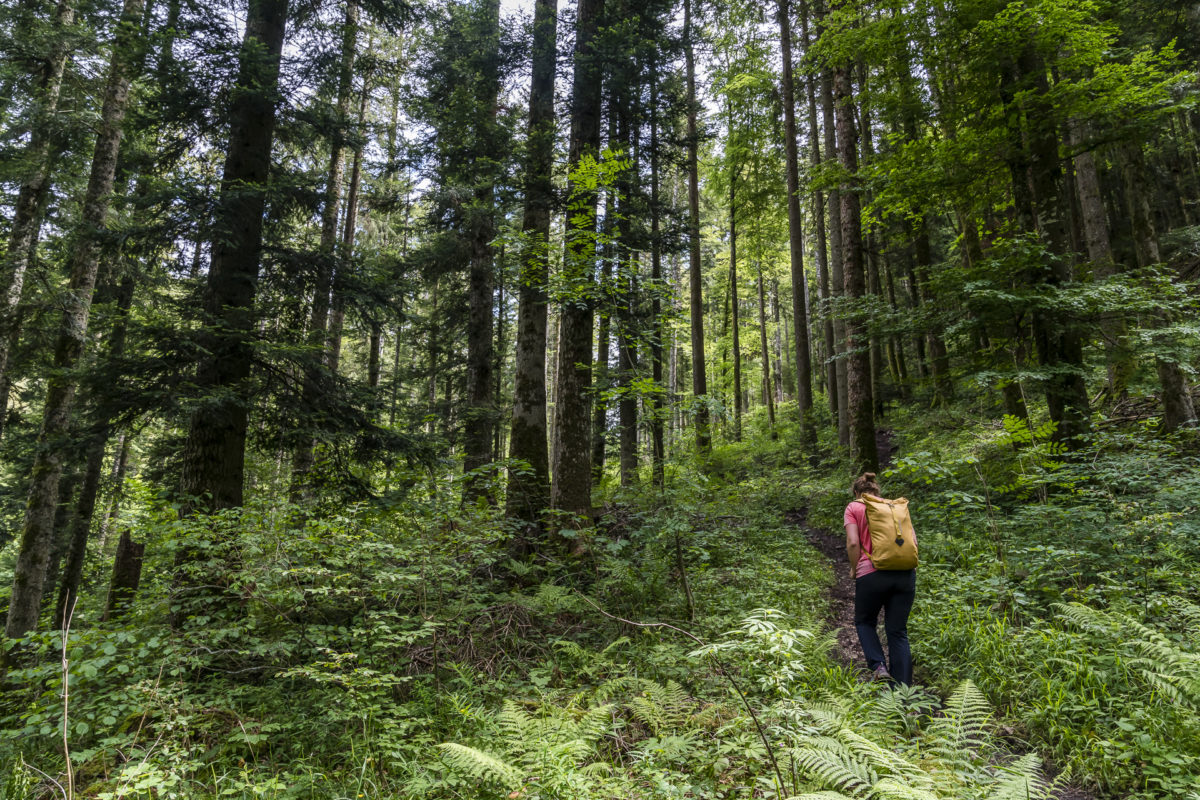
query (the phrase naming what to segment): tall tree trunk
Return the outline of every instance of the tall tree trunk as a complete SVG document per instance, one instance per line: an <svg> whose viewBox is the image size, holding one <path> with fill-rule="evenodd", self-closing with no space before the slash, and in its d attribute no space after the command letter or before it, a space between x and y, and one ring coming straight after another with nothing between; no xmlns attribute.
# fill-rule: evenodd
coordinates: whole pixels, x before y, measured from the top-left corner
<svg viewBox="0 0 1200 800"><path fill-rule="evenodd" d="M1010 152L1009 165L1013 180L1014 205L1022 226L1041 240L1044 270L1035 279L1055 288L1070 282L1070 268L1065 259L1068 238L1059 197L1061 170L1058 132L1045 105L1048 101L1044 64L1028 45L1005 66L1000 88L1003 99L1014 108L1010 119L1025 120L1025 127L1009 129ZM1082 342L1078 321L1039 310L1033 317L1034 336L1041 365L1054 373L1045 382L1045 391L1050 417L1056 424L1055 439L1072 449L1081 445L1081 438L1090 428L1089 400L1082 374L1083 366ZM1028 81L1033 83L1034 91L1029 90Z"/></svg>
<svg viewBox="0 0 1200 800"><path fill-rule="evenodd" d="M1124 182L1134 240L1134 247L1139 267L1145 267L1161 262L1161 254L1149 202L1149 193L1145 187L1145 167L1140 144L1129 144L1126 148L1123 166ZM1163 407L1162 429L1168 432L1197 424L1197 414L1184 371L1175 359L1155 354L1156 369L1160 383L1160 397ZM1170 321L1169 315L1161 314L1154 322L1159 327Z"/></svg>
<svg viewBox="0 0 1200 800"><path fill-rule="evenodd" d="M925 353L928 353L928 368L933 378L935 403L946 403L953 397L953 387L949 371L949 356L944 340L937 329L930 328L920 340L919 355L922 365L927 361ZM927 219L917 220L913 234L915 264L909 276L914 294L919 300L919 305L934 306L935 300L931 286L932 250Z"/></svg>
<svg viewBox="0 0 1200 800"><path fill-rule="evenodd" d="M57 604L54 619L61 620L66 612L73 608L82 579L85 563L87 544L92 526L103 470L103 459L112 427L110 419L96 421L92 428L87 445L84 474L68 536L69 549L59 588ZM116 296L102 299L115 299L117 316L111 333L107 339L107 361L122 358L125 348L128 312L132 304L135 285L134 280L127 276L114 291L101 292ZM123 447L117 452L117 459L121 458Z"/></svg>
<svg viewBox="0 0 1200 800"><path fill-rule="evenodd" d="M370 94L370 71L364 74L357 119L356 129L358 133L351 152L351 168L349 184L347 188L339 255L335 262L335 268L331 288L331 298L326 360L331 374L339 372L342 347L347 295L347 277L354 264L354 247L357 233L362 173L362 138L365 134L366 113ZM373 44L370 39L367 46L369 52Z"/></svg>
<svg viewBox="0 0 1200 800"><path fill-rule="evenodd" d="M659 191L659 162L657 64L656 60L651 64L650 111L650 145L651 195L650 200L651 232L651 279L652 289L651 314L652 320L651 341L652 379L656 390L650 399L651 409L652 478L654 485L662 489L665 485L665 451L662 388L664 359L662 310L661 306L662 286L662 258L661 215Z"/></svg>
<svg viewBox="0 0 1200 800"><path fill-rule="evenodd" d="M60 0L56 7L53 22L52 46L45 60L39 64L34 89L31 135L22 160L30 165L30 171L21 182L14 206L6 251L0 261L0 384L3 388L4 405L0 405L0 416L6 415L8 391L12 379L9 373L9 360L20 326L20 305L27 270L36 246L50 184L55 121L71 39L66 30L74 23L74 0Z"/></svg>
<svg viewBox="0 0 1200 800"><path fill-rule="evenodd" d="M98 541L99 546L103 548L107 540L108 535L120 512L120 507L124 492L124 482L128 468L133 431L120 434L118 438L119 443L110 479L112 487L107 510L100 525Z"/></svg>
<svg viewBox="0 0 1200 800"><path fill-rule="evenodd" d="M839 164L845 177L839 188L841 205L844 290L847 305L854 310L846 316L846 343L847 387L846 402L851 453L857 468L864 470L878 469L878 455L875 438L868 332L858 312L866 295L865 276L862 247L860 190L857 184L858 163L851 72L847 65L835 69L834 83Z"/></svg>
<svg viewBox="0 0 1200 800"><path fill-rule="evenodd" d="M611 367L612 333L612 317L613 265L618 259L617 251L620 245L616 229L616 198L618 191L616 187L610 187L604 193L604 213L599 248L600 269L595 310L596 344L592 380L592 443L591 472L593 486L599 485L604 475L608 445L608 418L610 391L616 376ZM615 97L609 100L607 140L611 148L618 141L616 101Z"/></svg>
<svg viewBox="0 0 1200 800"><path fill-rule="evenodd" d="M590 402L593 326L593 274L595 254L595 193L570 179L568 188L575 220L568 224L564 277L579 295L562 304L559 322L558 379L556 390L552 503L556 509L580 517L586 525L592 516L591 495L590 440L591 428ZM593 43L605 0L581 0L578 4L568 161L571 170L576 170L585 159L599 158L601 91L602 70Z"/></svg>
<svg viewBox="0 0 1200 800"><path fill-rule="evenodd" d="M527 146L524 181L525 193L522 224L523 244L519 257L518 312L512 415L510 429L510 458L528 463L530 469L511 469L508 476L506 513L532 525L549 505L549 473L546 400L547 293L549 246L553 197L554 93L557 35L557 0L539 0L535 3Z"/></svg>
<svg viewBox="0 0 1200 800"><path fill-rule="evenodd" d="M778 434L775 428L775 405L772 387L772 379L770 355L768 347L766 316L765 287L761 262L759 260L757 280L760 349L763 366L763 392L768 411L768 421L771 440L776 439Z"/></svg>
<svg viewBox="0 0 1200 800"><path fill-rule="evenodd" d="M618 357L619 383L621 390L618 408L620 435L619 461L621 486L631 486L638 481L638 468L637 435L638 431L637 408L638 399L633 387L638 368L636 333L634 328L635 304L638 293L637 273L639 264L636 252L628 247L621 262L624 275L620 276L618 331Z"/></svg>
<svg viewBox="0 0 1200 800"><path fill-rule="evenodd" d="M135 597L140 581L145 544L133 542L129 531L124 531L120 538L115 556L109 591L102 620L107 621L114 620L120 617Z"/></svg>
<svg viewBox="0 0 1200 800"><path fill-rule="evenodd" d="M695 412L696 446L701 454L706 455L711 451L711 435L708 409L706 403L708 393L703 322L703 289L701 269L701 254L698 165L698 130L697 121L699 106L696 88L691 0L684 0L684 38L687 94L687 143L688 205L689 281L692 377Z"/></svg>
<svg viewBox="0 0 1200 800"><path fill-rule="evenodd" d="M830 311L830 292L829 255L827 246L825 193L817 189L813 192L815 232L815 246L817 266L817 288L820 326L823 336L824 369L823 378L827 388L829 406L832 417L836 420L838 413L838 401L836 363L833 358L835 350L833 320ZM806 81L810 159L814 169L819 167L822 160L816 101L816 72L809 72ZM809 32L809 11L807 3L802 2L803 35L807 48L812 47ZM815 427L809 439L815 437Z"/></svg>
<svg viewBox="0 0 1200 800"><path fill-rule="evenodd" d="M332 132L321 219L320 243L316 258L317 269L308 328L309 363L305 370L302 392L302 408L310 410L310 417L318 418L315 409L323 393L323 371L329 364L328 339L331 292L337 257L338 227L343 190L344 154L352 93L359 23L359 6L357 0L348 0L343 22L336 106L336 121ZM293 456L292 471L292 500L298 503L309 490L309 474L315 462L316 439L307 435L297 446Z"/></svg>
<svg viewBox="0 0 1200 800"><path fill-rule="evenodd" d="M1103 201L1098 170L1094 152L1087 147L1084 123L1076 120L1070 123L1071 145L1080 150L1074 159L1075 188L1078 195L1087 253L1095 278L1102 280L1110 278L1117 274L1120 270L1113 253L1106 211ZM1114 315L1101 320L1100 327L1105 347L1107 374L1107 391L1110 403L1125 395L1134 367L1127 340L1127 328L1123 317Z"/></svg>
<svg viewBox="0 0 1200 800"><path fill-rule="evenodd" d="M470 227L470 263L468 279L469 315L467 334L466 384L467 404L464 428L464 472L476 470L494 460L492 448L497 399L493 396L494 330L495 256L491 242L495 235L495 180L492 148L487 148L477 159L477 185ZM481 78L477 100L476 142L494 142L500 90L499 57L500 39L499 0L489 0L488 73ZM477 496L483 491L484 482L473 478L467 483L466 496Z"/></svg>
<svg viewBox="0 0 1200 800"><path fill-rule="evenodd" d="M8 638L19 638L36 627L51 543L59 477L70 451L69 430L77 379L73 372L86 346L89 315L101 257L100 235L106 229L131 81L140 59L138 48L142 33L139 26L144 0L125 0L113 45L99 126L81 218L80 230L70 252L70 277L53 352L53 369L48 380L41 427L33 467L6 628Z"/></svg>
<svg viewBox="0 0 1200 800"><path fill-rule="evenodd" d="M730 300L732 312L732 355L734 371L734 441L742 441L743 395L741 361L740 332L740 302L738 290L737 259L736 194L737 170L731 164L729 208L730 260L729 270Z"/></svg>
<svg viewBox="0 0 1200 800"><path fill-rule="evenodd" d="M772 346L773 387L777 404L784 402L785 395L783 386L784 382L783 377L784 327L779 300L779 283L777 279L773 279L770 291L771 313L775 325Z"/></svg>
<svg viewBox="0 0 1200 800"><path fill-rule="evenodd" d="M831 190L829 194L829 249L833 336L833 346L830 352L834 360L834 370L832 374L831 391L835 390L838 397L836 420L839 444L847 447L850 443L850 422L848 402L848 378L846 352L846 325L841 301L845 293L843 223L843 206L840 190ZM822 108L824 127L824 158L828 161L838 161L838 146L834 107L833 74L827 70L822 76Z"/></svg>
<svg viewBox="0 0 1200 800"><path fill-rule="evenodd" d="M903 341L899 335L892 333L889 343L889 353L895 369L895 379L902 399L907 399L909 395L908 383L909 379ZM884 272L886 279L888 301L893 313L899 313L891 259L887 259Z"/></svg>
<svg viewBox="0 0 1200 800"><path fill-rule="evenodd" d="M197 370L196 385L210 397L193 412L183 455L181 490L199 507L213 510L242 505L245 446L250 395L249 381L253 356L251 341L254 322L253 309L259 272L267 178L270 167L281 54L287 19L287 0L250 0L235 89L230 96L230 139L214 222L215 233L204 299L206 329L203 335L204 353Z"/></svg>
<svg viewBox="0 0 1200 800"><path fill-rule="evenodd" d="M784 139L788 201L789 255L793 302L793 335L795 340L797 396L802 444L810 448L815 445L816 435L812 414L813 407L809 326L804 300L805 275L804 268L803 224L800 202L795 89L793 70L790 0L777 0L777 14L780 31L782 62L781 90L784 115Z"/></svg>
<svg viewBox="0 0 1200 800"><path fill-rule="evenodd" d="M867 275L867 289L871 299L871 309L870 324L872 329L877 328L878 318L877 312L882 296L879 266L878 242L871 226L867 225L865 251ZM874 417L881 420L884 416L883 377L884 370L882 340L877 333L872 332L870 336L870 351L869 356ZM870 108L865 99L861 104L861 142L863 162L868 164L874 156ZM867 86L865 66L860 61L857 66L861 90L865 94ZM871 196L867 194L867 201L871 201Z"/></svg>

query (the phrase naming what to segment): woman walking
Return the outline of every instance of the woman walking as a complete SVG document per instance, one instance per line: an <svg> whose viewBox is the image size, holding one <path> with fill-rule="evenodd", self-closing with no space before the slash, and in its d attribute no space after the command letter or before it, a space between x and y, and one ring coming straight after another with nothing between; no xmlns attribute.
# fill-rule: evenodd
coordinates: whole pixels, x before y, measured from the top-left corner
<svg viewBox="0 0 1200 800"><path fill-rule="evenodd" d="M861 475L851 486L855 498L845 509L846 550L855 580L855 627L873 680L892 680L907 685L912 681L912 661L907 632L907 621L915 598L916 568L904 569L879 569L871 559L872 543L864 495L878 498L881 494L875 474L869 472ZM886 660L876 628L879 610L883 608L890 666ZM911 542L915 548L915 532Z"/></svg>

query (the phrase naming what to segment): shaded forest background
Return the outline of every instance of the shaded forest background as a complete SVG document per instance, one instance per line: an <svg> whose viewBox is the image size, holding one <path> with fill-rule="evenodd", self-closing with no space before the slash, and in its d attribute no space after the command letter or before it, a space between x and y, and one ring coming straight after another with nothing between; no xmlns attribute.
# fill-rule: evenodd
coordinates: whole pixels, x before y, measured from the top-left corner
<svg viewBox="0 0 1200 800"><path fill-rule="evenodd" d="M657 0L346 2L139 0L11 0L0 9L0 584L4 620L0 797L800 797L823 791L870 797L1187 797L1200 773L1200 628L1196 381L1200 260L1200 5L1176 0ZM923 549L915 646L922 689L882 693L860 683L829 637L831 565L812 544L837 531L851 476L878 469L890 494L912 497ZM699 638L631 624L665 620Z"/></svg>

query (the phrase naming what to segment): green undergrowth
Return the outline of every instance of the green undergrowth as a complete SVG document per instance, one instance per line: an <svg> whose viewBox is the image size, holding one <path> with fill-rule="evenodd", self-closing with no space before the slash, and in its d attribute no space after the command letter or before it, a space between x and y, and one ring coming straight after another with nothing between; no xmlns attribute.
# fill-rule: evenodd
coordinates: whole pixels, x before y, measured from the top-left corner
<svg viewBox="0 0 1200 800"><path fill-rule="evenodd" d="M70 692L65 734L81 798L744 798L812 795L940 798L1013 796L1019 784L1037 795L1036 763L1014 760L985 735L986 704L969 683L946 705L927 691L896 692L865 685L831 658L832 637L823 630L829 566L783 518L784 512L839 493L843 482L800 466L783 440L720 447L703 470L673 466L663 493L606 488L607 512L578 548L548 540L532 558L513 560L512 533L494 509L460 507L455 489L443 495L414 492L391 507L291 508L264 497L242 511L182 521L143 488L128 519L148 546L141 594L121 623L101 622L102 574L80 601L66 648ZM24 642L24 666L8 672L0 740L0 799L57 797L64 779L61 638L47 633Z"/></svg>
<svg viewBox="0 0 1200 800"><path fill-rule="evenodd" d="M1195 576L1200 570L1200 475L1196 432L1161 438L1150 428L1119 429L1101 424L1083 452L1069 456L1051 441L1052 428L1010 419L992 423L946 413L893 420L900 447L894 466L882 474L886 493L911 497L921 545L918 599L910 629L919 680L944 692L969 678L996 704L1016 737L1028 741L1075 782L1111 797L1181 798L1200 784L1200 608ZM835 526L834 508L828 507L820 521Z"/></svg>
<svg viewBox="0 0 1200 800"><path fill-rule="evenodd" d="M833 639L825 628L830 565L783 516L803 507L813 524L839 530L850 471L798 458L791 430L716 447L703 468L672 463L663 492L602 485L605 514L576 541L545 539L517 559L513 532L494 508L460 506L458 487L412 475L408 495L388 505L290 507L263 495L244 510L184 521L142 485L124 520L147 545L142 592L121 622L101 622L104 576L98 569L81 600L66 649L71 692L65 730L79 798L529 798L919 798L929 800L1050 797L1043 758L1065 779L1108 797L1185 798L1197 776L1200 622L1192 576L1200 559L1190 501L1200 489L1189 440L1162 440L1146 431L1102 431L1082 457L1065 457L1039 428L981 422L944 412L894 420L899 448L883 489L911 497L922 545L918 603L910 627L921 687L893 691L861 681L831 656ZM9 672L0 710L0 800L61 797L64 778L61 638L47 633L24 642L22 666Z"/></svg>

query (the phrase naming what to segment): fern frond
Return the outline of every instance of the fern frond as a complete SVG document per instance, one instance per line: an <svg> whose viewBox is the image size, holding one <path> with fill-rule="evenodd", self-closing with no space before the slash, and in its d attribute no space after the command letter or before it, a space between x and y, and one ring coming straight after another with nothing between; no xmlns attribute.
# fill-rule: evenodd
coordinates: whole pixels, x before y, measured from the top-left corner
<svg viewBox="0 0 1200 800"><path fill-rule="evenodd" d="M585 660L591 655L588 651L576 642L565 639L558 639L551 643L552 647L562 652L571 657L581 660Z"/></svg>
<svg viewBox="0 0 1200 800"><path fill-rule="evenodd" d="M852 796L835 791L827 790L791 796L785 800L855 800Z"/></svg>
<svg viewBox="0 0 1200 800"><path fill-rule="evenodd" d="M838 740L858 759L870 765L877 772L904 778L906 782L912 784L925 791L933 791L933 783L925 772L901 756L882 747L876 743L845 727L838 735Z"/></svg>
<svg viewBox="0 0 1200 800"><path fill-rule="evenodd" d="M650 681L634 676L621 675L607 680L595 689L591 696L596 702L605 703L617 695L642 688Z"/></svg>
<svg viewBox="0 0 1200 800"><path fill-rule="evenodd" d="M888 777L881 780L872 787L873 795L881 800L941 800L938 796L929 790L916 787L895 778Z"/></svg>
<svg viewBox="0 0 1200 800"><path fill-rule="evenodd" d="M496 756L481 750L456 743L442 743L437 746L442 753L443 760L453 769L476 779L485 779L497 781L506 786L519 786L521 776L519 771Z"/></svg>
<svg viewBox="0 0 1200 800"><path fill-rule="evenodd" d="M983 693L969 680L965 680L955 690L948 699L944 707L944 716L935 720L930 729L931 736L961 747L981 748L987 740L986 729L992 718L991 704Z"/></svg>
<svg viewBox="0 0 1200 800"><path fill-rule="evenodd" d="M608 659L615 650L625 645L630 644L631 640L625 636L621 636L606 646L600 653L601 657Z"/></svg>
<svg viewBox="0 0 1200 800"><path fill-rule="evenodd" d="M497 723L504 734L504 739L511 744L518 745L537 738L541 727L538 721L516 703L512 701L505 701L497 717Z"/></svg>
<svg viewBox="0 0 1200 800"><path fill-rule="evenodd" d="M868 796L870 788L878 778L869 767L859 762L842 746L837 749L820 749L806 748L793 752L795 765L807 774L825 785L833 787L840 791L860 796Z"/></svg>
<svg viewBox="0 0 1200 800"><path fill-rule="evenodd" d="M585 742L592 743L609 733L613 726L613 712L616 707L610 704L595 707L585 713L574 725L574 736Z"/></svg>
<svg viewBox="0 0 1200 800"><path fill-rule="evenodd" d="M1180 620L1182 630L1189 639L1190 645L1195 648L1200 648L1200 606L1177 596L1173 596L1168 600L1168 604L1174 616ZM1200 793L1196 793L1196 799L1200 800Z"/></svg>
<svg viewBox="0 0 1200 800"><path fill-rule="evenodd" d="M828 733L834 733L846 726L848 713L844 706L834 703L818 701L812 704L806 711L816 724L818 728Z"/></svg>
<svg viewBox="0 0 1200 800"><path fill-rule="evenodd" d="M1187 705L1200 711L1200 653L1187 651L1160 631L1127 615L1113 612L1102 612L1076 603L1055 605L1065 620L1086 631L1108 635L1117 632L1125 646L1138 655L1128 663L1142 677L1174 703ZM1192 613L1200 620L1200 609L1185 602L1185 615Z"/></svg>
<svg viewBox="0 0 1200 800"><path fill-rule="evenodd" d="M987 800L1039 800L1050 796L1049 788L1041 774L1039 757L1031 752L1001 770L1009 775L994 787L987 797Z"/></svg>
<svg viewBox="0 0 1200 800"><path fill-rule="evenodd" d="M666 731L678 729L691 718L691 711L694 704L693 700L679 684L672 680L664 685L646 681L641 695L631 699L629 705L634 718L646 725L657 735Z"/></svg>

